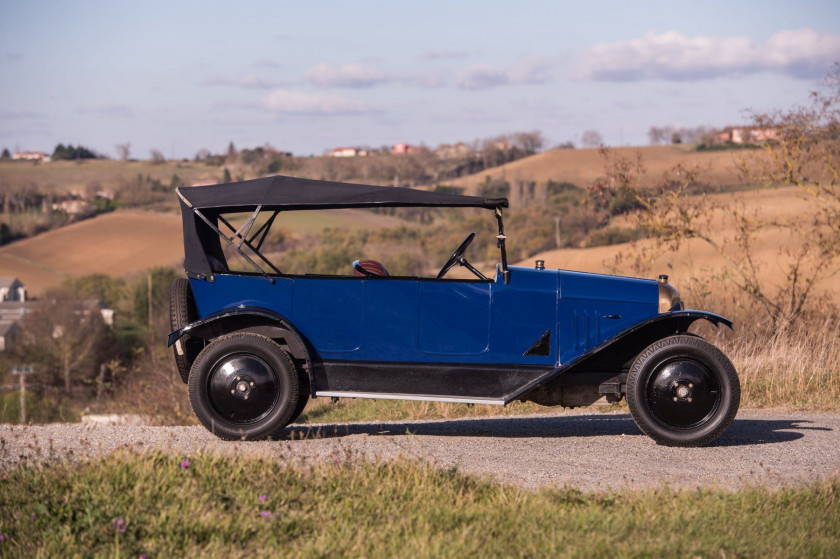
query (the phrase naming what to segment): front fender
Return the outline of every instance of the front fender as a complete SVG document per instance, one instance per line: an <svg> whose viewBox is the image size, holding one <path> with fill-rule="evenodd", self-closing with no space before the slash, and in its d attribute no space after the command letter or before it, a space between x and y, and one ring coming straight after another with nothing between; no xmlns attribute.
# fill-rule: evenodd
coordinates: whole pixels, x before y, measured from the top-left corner
<svg viewBox="0 0 840 559"><path fill-rule="evenodd" d="M694 310L683 310L658 314L627 329L573 360L561 365L524 386L505 397L506 404L522 397L532 391L564 374L585 371L611 371L618 372L634 359L642 351L654 342L669 336L686 332L691 325L698 320L706 320L718 327L722 324L733 330L733 323L729 319L710 312Z"/></svg>

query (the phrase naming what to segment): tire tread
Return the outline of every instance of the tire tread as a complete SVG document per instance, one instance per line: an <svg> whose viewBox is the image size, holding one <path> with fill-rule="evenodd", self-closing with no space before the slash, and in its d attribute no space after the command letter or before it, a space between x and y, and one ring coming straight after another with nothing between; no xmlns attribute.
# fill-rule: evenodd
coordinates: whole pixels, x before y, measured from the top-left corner
<svg viewBox="0 0 840 559"><path fill-rule="evenodd" d="M639 428L658 444L668 446L694 447L707 445L716 439L727 429L734 419L738 410L740 399L740 385L736 371L733 365L726 355L717 347L701 337L690 334L683 334L668 337L660 340L647 347L635 360L628 375L626 391L627 401L630 413ZM719 424L714 430L701 437L695 439L683 441L666 437L648 425L640 408L642 402L637 401L635 396L636 388L642 369L652 356L665 348L677 345L690 345L703 351L709 352L713 358L723 366L724 373L729 377L732 393L732 404Z"/></svg>

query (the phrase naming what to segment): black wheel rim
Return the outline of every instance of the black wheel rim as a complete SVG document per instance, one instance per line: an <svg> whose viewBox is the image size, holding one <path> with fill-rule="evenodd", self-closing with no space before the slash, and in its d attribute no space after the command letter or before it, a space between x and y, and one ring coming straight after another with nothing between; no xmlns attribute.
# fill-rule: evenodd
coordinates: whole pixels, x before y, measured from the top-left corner
<svg viewBox="0 0 840 559"><path fill-rule="evenodd" d="M720 405L721 395L720 384L716 374L702 362L692 358L680 357L663 361L653 369L646 385L646 396L650 410L654 417L668 427L682 430L695 428L703 424L713 415Z"/></svg>
<svg viewBox="0 0 840 559"><path fill-rule="evenodd" d="M222 357L213 366L208 377L208 393L210 405L219 417L230 422L240 424L254 423L268 415L276 405L279 398L279 385L277 376L269 364L259 356L248 353L237 353Z"/></svg>

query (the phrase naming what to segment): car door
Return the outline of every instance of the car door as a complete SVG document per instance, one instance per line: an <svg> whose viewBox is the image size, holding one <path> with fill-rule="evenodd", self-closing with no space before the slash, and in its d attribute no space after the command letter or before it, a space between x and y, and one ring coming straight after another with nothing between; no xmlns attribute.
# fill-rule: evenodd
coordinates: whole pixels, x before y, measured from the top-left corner
<svg viewBox="0 0 840 559"><path fill-rule="evenodd" d="M418 300L418 347L424 355L473 355L485 353L489 350L491 289L491 282L459 281L441 281L429 280L420 282Z"/></svg>

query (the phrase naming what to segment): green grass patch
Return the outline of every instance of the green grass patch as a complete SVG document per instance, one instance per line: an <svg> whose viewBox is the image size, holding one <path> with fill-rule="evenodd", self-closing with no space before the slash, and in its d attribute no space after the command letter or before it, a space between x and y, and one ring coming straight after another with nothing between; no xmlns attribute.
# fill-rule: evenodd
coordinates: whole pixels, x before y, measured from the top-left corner
<svg viewBox="0 0 840 559"><path fill-rule="evenodd" d="M652 490L639 492L589 494L567 489L532 492L405 460L373 464L343 457L329 463L305 467L295 462L201 454L190 458L188 466L181 458L159 452L143 454L124 453L85 463L17 467L0 478L0 554L4 557L145 556L150 557L204 556L221 557L271 556L298 557L351 556L380 557L527 557L548 556L581 557L758 557L837 556L840 552L840 480L781 490L750 489L737 492Z"/></svg>

